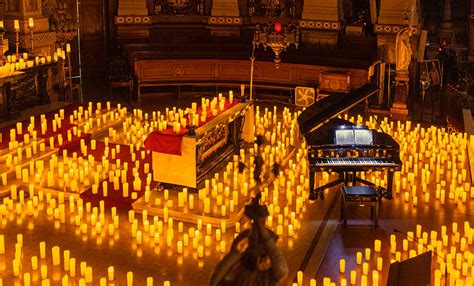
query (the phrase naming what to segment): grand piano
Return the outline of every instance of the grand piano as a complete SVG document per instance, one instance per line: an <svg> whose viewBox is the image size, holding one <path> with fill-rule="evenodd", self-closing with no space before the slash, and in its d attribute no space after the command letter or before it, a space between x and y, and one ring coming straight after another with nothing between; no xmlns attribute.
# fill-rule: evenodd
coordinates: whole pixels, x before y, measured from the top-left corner
<svg viewBox="0 0 474 286"><path fill-rule="evenodd" d="M306 109L299 115L298 120L300 131L305 138L309 148L308 155L310 178L310 199L324 198L323 190L340 184L359 183L375 186L373 183L362 179L357 176L359 172L372 171L387 171L387 188L377 187L384 197L391 199L392 195L393 173L401 168L401 163L399 153L399 144L388 134L369 129L363 126L357 126L353 123L337 117L341 113L346 111L367 99L378 91L376 87L366 84L354 92L347 94L333 94L322 99ZM339 173L339 178L323 186L315 188L315 173L324 171Z"/></svg>

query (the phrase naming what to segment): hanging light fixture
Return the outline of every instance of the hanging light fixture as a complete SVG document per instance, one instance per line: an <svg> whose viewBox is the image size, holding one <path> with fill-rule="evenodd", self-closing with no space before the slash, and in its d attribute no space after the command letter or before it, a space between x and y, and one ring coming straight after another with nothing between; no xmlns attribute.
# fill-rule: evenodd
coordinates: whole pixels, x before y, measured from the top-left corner
<svg viewBox="0 0 474 286"><path fill-rule="evenodd" d="M297 49L299 45L299 31L298 26L291 24L282 24L279 20L271 23L263 25L257 24L256 29L253 40L253 50L261 45L266 50L268 46L272 49L275 55L274 60L277 69L281 61L280 54L290 46L294 44Z"/></svg>

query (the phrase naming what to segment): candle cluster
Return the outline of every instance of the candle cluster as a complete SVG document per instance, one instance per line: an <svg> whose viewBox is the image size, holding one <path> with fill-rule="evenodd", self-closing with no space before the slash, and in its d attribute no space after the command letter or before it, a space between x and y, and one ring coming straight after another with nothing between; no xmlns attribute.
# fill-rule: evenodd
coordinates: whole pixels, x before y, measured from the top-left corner
<svg viewBox="0 0 474 286"><path fill-rule="evenodd" d="M473 152L474 140L463 133L448 133L445 128L415 126L410 122L394 122L385 118L379 123L384 130L400 143L400 158L403 164L401 171L394 175L394 202L403 214L414 215L421 208L433 207L437 209L443 208L446 212L451 211L465 212L474 196L474 191L471 185L467 152ZM352 259L340 258L340 276L323 277L323 285L337 284L342 285L382 285L386 280L390 263L394 261L402 261L430 250L437 252L442 258L434 256L436 267L433 271L432 280L435 285L444 285L444 281L448 278L448 285L473 285L474 271L472 259L474 231L469 221L461 221L441 226L441 231L425 230L422 224L415 225L414 230L405 234L390 235L389 240L375 240L373 246L356 252ZM361 177L385 187L387 180L385 172L372 172L367 174L361 174ZM373 129L378 129L377 121L371 116L366 122L361 116L349 118L346 114L345 119L360 124L364 124ZM329 173L321 174L323 184L328 181ZM436 219L432 215L428 220L432 221ZM445 268L449 274L445 278Z"/></svg>
<svg viewBox="0 0 474 286"><path fill-rule="evenodd" d="M9 75L17 71L19 71L36 66L44 65L46 64L50 64L53 60L51 56L42 57L38 56L30 57L29 53L23 53L20 58L15 55L8 55L6 58L6 63L2 66L0 66L0 76ZM57 61L56 57L54 60Z"/></svg>
<svg viewBox="0 0 474 286"><path fill-rule="evenodd" d="M12 257L9 269L15 281L21 281L22 285L29 285L41 282L41 285L69 285L73 283L80 285L103 285L126 280L128 285L134 285L133 272L127 272L126 275L114 273L114 266L109 266L101 276L97 275L91 263L82 261L72 255L79 254L75 249L62 249L58 246L49 247L48 242L43 241L39 242L39 250L34 251L38 255L31 255L31 242L22 233L18 233L13 247L5 243L5 236L0 234L0 256ZM90 202L85 203L71 195L66 201L63 193L59 193L57 198L53 198L50 193L45 193L41 190L36 190L31 184L27 192L21 190L12 192L11 198L5 198L0 208L0 218L3 222L14 213L20 220L16 222L21 224L21 220L30 218L45 217L54 223L56 230L68 223L77 230L71 233L81 237L86 240L94 237L98 245L107 239L113 243L119 241L119 217L115 208L111 208L109 212L105 210L104 201L100 202L98 207L92 207ZM146 285L153 285L153 277L146 277ZM28 247L29 252L23 251L24 247Z"/></svg>
<svg viewBox="0 0 474 286"><path fill-rule="evenodd" d="M182 133L181 129L187 126L192 126L199 127L211 118L216 116L224 111L226 104L234 104L233 91L229 91L229 98L225 98L220 92L218 96L211 99L203 98L201 100L201 104L198 111L198 104L193 101L191 108L181 109L174 107L171 109L167 108L163 115L159 112L155 115L153 113L153 120L158 120L158 130L161 131L171 127L174 133Z"/></svg>
<svg viewBox="0 0 474 286"><path fill-rule="evenodd" d="M208 178L196 192L189 190L154 189L151 172L151 154L143 149L143 143L148 133L160 127L169 126L168 122L188 124L189 120L206 112L206 118L224 109L225 102L234 100L230 93L228 100L221 96L201 102L199 115L197 103L186 110L171 108L163 112L145 113L137 109L129 113L126 108L89 104L69 112L61 109L57 114L32 118L26 123L19 123L0 139L9 143L0 151L4 155L0 162L3 189L9 194L0 205L0 255L6 264L0 277L6 283L20 281L26 285L40 282L46 285L63 283L103 285L112 281L127 281L128 285L145 282L145 276L136 276L137 271L129 272L119 271L117 265L97 266L94 261L78 261L79 253L92 244L100 246L106 244L112 253L118 248L130 248L127 259L134 261L153 255L177 265L196 266L209 272L229 249L235 235L251 225L242 219L244 205L255 192L254 161L257 150L264 160L261 185L262 201L267 204L270 215L265 223L279 235L284 251L291 251L295 246L307 210L308 184L307 146L300 139L296 118L298 114L287 109L277 113L277 108L255 108L256 132L265 139L263 144L246 147L227 161L220 170ZM436 207L450 205L460 211L465 210L474 194L470 184L465 149L474 150L474 141L461 134L449 134L443 128L412 126L411 122L399 123L384 119L380 126L400 143L400 155L403 165L401 172L396 173L394 183L394 202L408 214L431 202ZM421 224L409 234L422 242L418 243L402 235L374 241L373 247L359 250L352 259L345 257L339 261L339 276L323 277L322 285L379 285L385 281L389 263L393 260L403 260L431 248L443 254L447 264L438 259L433 281L443 281L445 266L450 272L450 285L471 285L473 274L472 259L474 231L469 222L441 226L441 231L425 230ZM34 246L35 252L26 252L25 247L32 248L25 236L41 224L53 225L55 234L75 237L76 246L68 249L47 241ZM384 172L371 172L361 176L383 187L388 180ZM146 278L147 285L155 283L169 285L170 276ZM129 204L133 209L121 211L115 207L105 208L112 200ZM360 117L347 119L377 129L374 118L366 120ZM317 280L304 281L304 272L298 272L296 285L315 285ZM333 174L322 173L316 184L324 184ZM17 229L14 239L9 230L13 227ZM247 167L239 173L239 163ZM280 166L274 175L274 162Z"/></svg>
<svg viewBox="0 0 474 286"><path fill-rule="evenodd" d="M65 149L44 159L36 160L34 171L27 176L23 185L5 183L11 194L0 207L1 227L6 227L16 218L17 225L26 220L32 226L37 218L47 217L59 232L64 224L75 227L73 233L84 241L95 241L98 245L108 241L109 246L129 244L139 258L146 252L159 253L164 250L168 259L176 254L178 265L195 261L200 268L205 266L204 258L215 257L220 258L228 250L235 235L250 225L240 221L244 204L255 191L256 184L253 175L253 161L257 146L242 150L239 155L233 156L224 169L205 182L203 188L196 193L165 190L161 192L152 191L149 154L136 146L145 138L140 136L156 126L157 114L150 116L137 110L128 116L123 108L102 110L100 105L95 110L91 104L73 111L68 123L63 110L52 119L42 118L42 133L47 134L54 123L58 129L67 124L73 124L77 135L82 135L88 123L95 135L108 129L108 136L89 140L80 136L76 148ZM278 117L276 109L262 112L257 107L256 118L258 129L267 140L259 151L265 161L263 176L262 200L268 204L271 215L266 223L279 234L283 242L292 248L303 218L308 182L306 177L307 167L305 145L296 146L296 114L286 109ZM144 195L136 204L144 207L129 211L126 218L120 215L115 208L110 209L110 214L106 211L104 199L96 207L78 196L88 188L92 188L92 194L107 199L107 194L119 190L122 197L133 196L136 190L144 190ZM86 262L85 269L90 268L90 273L72 276L70 270L61 270L60 278L67 282L73 280L80 284L91 280L99 283L116 275L112 266L107 269L94 269ZM11 267L19 267L18 277L33 277L38 272L44 284L59 281L49 275L50 266L45 266L41 277L41 265L35 270L25 266L30 257L22 255L20 259L12 259ZM61 254L67 253L56 247L52 250L54 263L68 264ZM276 179L271 170L274 161L279 163L282 169ZM121 130L106 124L110 120L124 117L122 121L111 121L117 126L123 126ZM114 144L109 141L134 140L128 145ZM249 166L241 173L237 172L239 161ZM94 129L100 119L107 127ZM137 137L128 139L124 133L130 131ZM125 156L124 151L130 158L121 162L118 157ZM133 281L133 273L127 275L127 281ZM71 248L68 255L70 260L75 249ZM215 262L208 262L206 267L213 267ZM162 210L159 215L153 213L158 209ZM103 149L98 153L99 144ZM53 140L57 142L59 134ZM137 164L128 165L137 160ZM51 147L58 145L49 143Z"/></svg>

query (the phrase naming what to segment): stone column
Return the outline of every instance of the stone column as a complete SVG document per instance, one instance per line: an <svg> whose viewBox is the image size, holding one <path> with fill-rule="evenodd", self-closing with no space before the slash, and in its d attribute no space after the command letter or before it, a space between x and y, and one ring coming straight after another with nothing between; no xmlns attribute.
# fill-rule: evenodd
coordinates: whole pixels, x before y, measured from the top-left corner
<svg viewBox="0 0 474 286"><path fill-rule="evenodd" d="M399 31L409 25L413 28L413 34L410 39L410 43L412 48L412 60L417 57L418 40L421 29L420 18L420 7L418 7L418 0L380 0L380 12L377 23L375 26L375 31L377 34L377 42L379 50L386 60L386 62L395 66L396 60L396 38ZM395 75L396 87L394 101L390 111L395 118L402 119L406 119L408 115L407 99L410 93L409 87L410 75L398 73Z"/></svg>
<svg viewBox="0 0 474 286"><path fill-rule="evenodd" d="M6 37L8 38L10 47L15 47L16 37L14 31L14 20L19 20L20 27L19 38L20 48L31 51L31 34L28 23L28 18L33 18L34 23L33 36L34 49L33 53L44 55L52 55L56 38L55 33L50 31L49 26L49 20L42 15L42 0L7 0L6 3L4 17L4 23L6 31Z"/></svg>
<svg viewBox="0 0 474 286"><path fill-rule="evenodd" d="M303 8L302 19L299 24L301 29L302 37L303 42L316 46L325 47L335 46L337 45L339 33L342 27L341 25L341 21L343 14L342 0L305 0Z"/></svg>
<svg viewBox="0 0 474 286"><path fill-rule="evenodd" d="M146 0L119 0L118 7L118 15L148 15L148 12Z"/></svg>
<svg viewBox="0 0 474 286"><path fill-rule="evenodd" d="M217 36L240 37L240 27L242 24L242 18L240 17L240 13L238 0L212 0L212 6L211 15L208 19L208 23L211 29L211 36Z"/></svg>

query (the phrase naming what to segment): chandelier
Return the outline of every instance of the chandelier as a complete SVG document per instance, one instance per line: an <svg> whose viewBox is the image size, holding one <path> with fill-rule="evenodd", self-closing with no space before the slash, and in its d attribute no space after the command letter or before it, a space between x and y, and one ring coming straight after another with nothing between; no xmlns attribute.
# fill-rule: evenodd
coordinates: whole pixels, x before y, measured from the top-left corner
<svg viewBox="0 0 474 286"><path fill-rule="evenodd" d="M280 21L264 25L256 24L256 31L254 34L253 43L253 50L261 45L266 52L267 47L270 47L273 51L275 55L274 60L277 69L281 61L280 54L290 46L294 44L297 49L299 45L299 31L298 26L291 24L287 24L283 25Z"/></svg>

